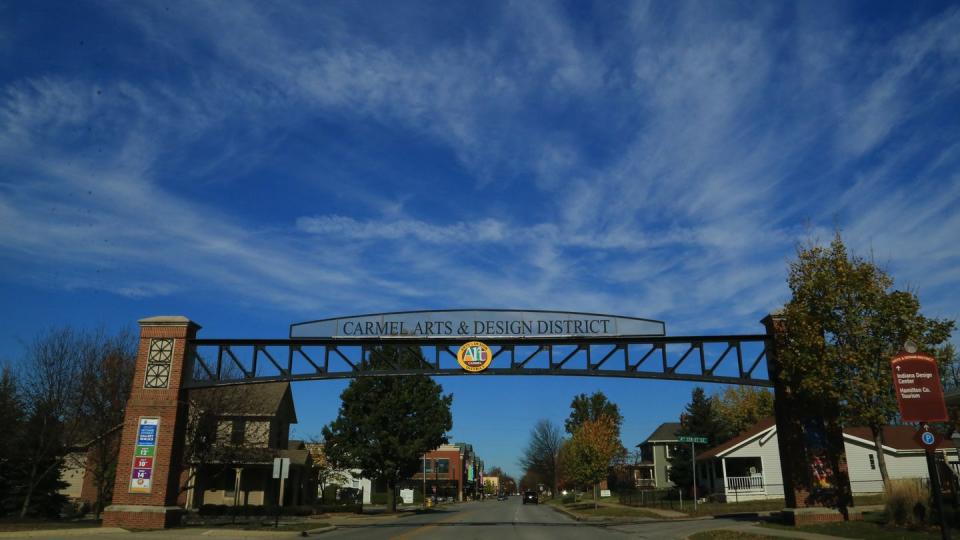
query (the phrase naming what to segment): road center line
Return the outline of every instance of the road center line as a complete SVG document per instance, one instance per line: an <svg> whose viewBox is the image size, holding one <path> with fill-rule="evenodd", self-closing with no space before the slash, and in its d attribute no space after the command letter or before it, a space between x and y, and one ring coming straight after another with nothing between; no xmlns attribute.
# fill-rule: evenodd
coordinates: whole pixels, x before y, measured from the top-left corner
<svg viewBox="0 0 960 540"><path fill-rule="evenodd" d="M463 512L458 512L453 515L435 522L427 524L397 536L393 536L390 540L407 540L437 527L439 523L451 522L461 518L462 517L476 512L476 509Z"/></svg>

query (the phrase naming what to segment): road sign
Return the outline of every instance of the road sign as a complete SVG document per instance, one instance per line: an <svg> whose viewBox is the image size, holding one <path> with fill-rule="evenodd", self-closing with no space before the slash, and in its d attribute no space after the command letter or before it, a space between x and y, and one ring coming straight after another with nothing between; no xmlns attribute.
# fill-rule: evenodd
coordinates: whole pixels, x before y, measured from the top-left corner
<svg viewBox="0 0 960 540"><path fill-rule="evenodd" d="M679 436L677 440L680 442L685 443L708 444L708 439L705 437L681 436Z"/></svg>
<svg viewBox="0 0 960 540"><path fill-rule="evenodd" d="M933 357L918 353L903 353L893 358L891 362L894 388L902 420L906 422L936 422L948 420L937 363Z"/></svg>
<svg viewBox="0 0 960 540"><path fill-rule="evenodd" d="M915 434L913 440L923 447L927 452L933 452L941 441L941 437L937 432L932 430L929 425L922 424Z"/></svg>
<svg viewBox="0 0 960 540"><path fill-rule="evenodd" d="M288 478L290 458L275 458L273 464L273 479L283 479Z"/></svg>

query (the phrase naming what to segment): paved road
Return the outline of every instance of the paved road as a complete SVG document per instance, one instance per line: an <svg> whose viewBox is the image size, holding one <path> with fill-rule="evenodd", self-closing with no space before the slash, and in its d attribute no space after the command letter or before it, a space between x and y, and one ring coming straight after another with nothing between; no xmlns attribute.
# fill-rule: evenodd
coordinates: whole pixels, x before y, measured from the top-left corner
<svg viewBox="0 0 960 540"><path fill-rule="evenodd" d="M712 529L746 527L749 523L723 519L695 520L671 520L626 524L581 523L545 505L523 505L520 497L512 497L507 501L474 502L444 506L427 514L407 514L400 517L387 517L383 519L361 520L362 525L339 524L336 530L311 536L322 540L359 539L388 540L431 540L442 539L465 540L534 540L654 538L659 539L681 539L697 531ZM107 530L96 532L87 530L53 531L41 533L45 539L62 538L66 540L120 540L124 538L144 540L176 538L218 538L261 539L277 540L300 537L298 532L265 532L217 530L209 531L202 528L181 528L172 530L132 533L119 530L109 535ZM15 533L0 533L0 539L24 537Z"/></svg>
<svg viewBox="0 0 960 540"><path fill-rule="evenodd" d="M429 514L400 518L388 523L351 528L341 528L323 535L324 540L355 539L394 540L430 540L443 539L466 540L527 540L566 539L683 538L696 531L734 526L736 522L725 520L706 520L614 525L603 525L578 522L544 505L523 505L520 497L512 497L507 501L472 502L450 506Z"/></svg>

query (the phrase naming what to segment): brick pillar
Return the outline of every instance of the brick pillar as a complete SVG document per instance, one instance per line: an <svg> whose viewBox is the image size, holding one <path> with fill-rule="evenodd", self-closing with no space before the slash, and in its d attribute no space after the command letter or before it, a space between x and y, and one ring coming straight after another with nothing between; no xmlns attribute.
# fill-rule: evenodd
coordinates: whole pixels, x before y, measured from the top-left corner
<svg viewBox="0 0 960 540"><path fill-rule="evenodd" d="M767 348L768 374L774 386L774 410L786 507L784 512L791 523L801 525L810 523L862 519L862 513L851 508L851 493L841 425L836 415L836 406L804 401L797 393L796 382L780 370L779 353L786 345L787 322L781 313L767 315L762 321L770 338Z"/></svg>
<svg viewBox="0 0 960 540"><path fill-rule="evenodd" d="M190 376L190 366L186 361L187 341L194 338L199 326L183 316L160 316L140 320L141 333L131 394L127 404L121 438L112 504L104 511L103 526L137 529L159 529L177 525L185 510L177 504L181 466L180 462L185 428L185 404L182 398L183 384Z"/></svg>

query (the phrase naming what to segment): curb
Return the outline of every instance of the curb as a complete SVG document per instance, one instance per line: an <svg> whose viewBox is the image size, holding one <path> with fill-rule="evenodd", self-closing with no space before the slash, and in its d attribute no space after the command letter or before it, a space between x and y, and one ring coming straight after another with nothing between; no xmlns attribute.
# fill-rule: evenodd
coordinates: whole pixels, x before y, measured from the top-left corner
<svg viewBox="0 0 960 540"><path fill-rule="evenodd" d="M127 534L130 532L125 529L113 527L91 527L87 528L76 528L54 529L35 530L25 531L14 531L0 532L0 538L55 537L106 534Z"/></svg>
<svg viewBox="0 0 960 540"><path fill-rule="evenodd" d="M337 526L331 525L329 526L301 531L287 530L283 531L255 530L219 529L204 531L201 536L220 537L250 537L273 536L292 536L290 535L302 536L302 533L313 534L321 534L335 530Z"/></svg>

